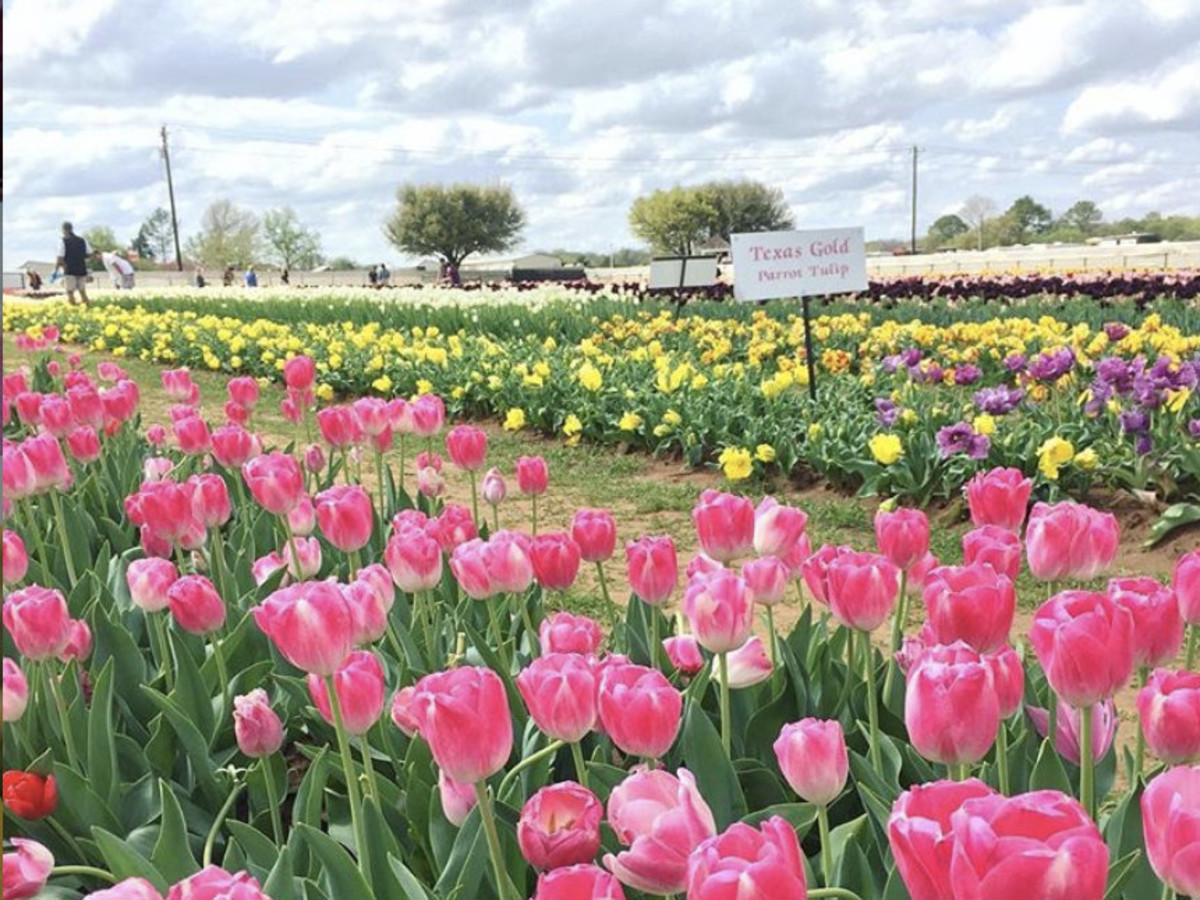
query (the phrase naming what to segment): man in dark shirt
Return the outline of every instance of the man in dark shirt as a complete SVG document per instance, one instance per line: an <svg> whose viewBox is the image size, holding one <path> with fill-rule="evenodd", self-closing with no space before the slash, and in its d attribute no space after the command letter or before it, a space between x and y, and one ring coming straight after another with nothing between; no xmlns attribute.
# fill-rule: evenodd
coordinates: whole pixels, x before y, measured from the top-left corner
<svg viewBox="0 0 1200 900"><path fill-rule="evenodd" d="M77 290L84 305L88 303L86 284L90 277L87 268L87 259L95 254L86 240L74 233L72 223L64 221L61 226L62 236L57 257L57 266L63 273L63 281L68 300L73 306L76 302L75 295Z"/></svg>

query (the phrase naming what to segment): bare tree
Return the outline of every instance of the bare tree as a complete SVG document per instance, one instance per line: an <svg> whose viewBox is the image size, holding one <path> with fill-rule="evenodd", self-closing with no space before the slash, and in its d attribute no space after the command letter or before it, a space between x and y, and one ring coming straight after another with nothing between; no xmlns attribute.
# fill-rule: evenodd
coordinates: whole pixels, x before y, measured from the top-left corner
<svg viewBox="0 0 1200 900"><path fill-rule="evenodd" d="M977 234L977 245L979 250L984 249L984 227L988 220L994 217L997 211L997 207L994 201L989 198L979 195L973 195L964 202L960 215L963 220Z"/></svg>

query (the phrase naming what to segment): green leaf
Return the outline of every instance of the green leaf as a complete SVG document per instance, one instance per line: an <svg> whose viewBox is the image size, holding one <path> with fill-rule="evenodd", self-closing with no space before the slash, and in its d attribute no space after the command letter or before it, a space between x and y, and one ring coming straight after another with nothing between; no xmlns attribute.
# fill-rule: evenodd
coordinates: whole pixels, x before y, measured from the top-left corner
<svg viewBox="0 0 1200 900"><path fill-rule="evenodd" d="M280 852L271 839L267 837L261 832L243 822L228 817L225 823L231 834L243 849L248 860L265 872L269 872L274 866L277 861Z"/></svg>
<svg viewBox="0 0 1200 900"><path fill-rule="evenodd" d="M725 754L717 728L693 699L688 702L684 716L681 745L684 761L690 772L695 776L699 790L712 810L719 831L746 814L746 804L733 765Z"/></svg>
<svg viewBox="0 0 1200 900"><path fill-rule="evenodd" d="M89 782L96 793L105 798L111 807L117 800L117 758L113 724L112 707L115 665L111 659L104 664L95 682L87 728L87 753Z"/></svg>
<svg viewBox="0 0 1200 900"><path fill-rule="evenodd" d="M480 896L480 887L488 861L488 847L482 831L479 811L477 806L470 813L460 828L449 857L433 889L435 895L441 897L473 898Z"/></svg>
<svg viewBox="0 0 1200 900"><path fill-rule="evenodd" d="M172 647L176 670L176 682L171 698L194 724L198 731L210 743L214 725L214 718L212 706L212 695L207 686L184 636L172 630L168 630L168 640Z"/></svg>
<svg viewBox="0 0 1200 900"><path fill-rule="evenodd" d="M305 824L297 824L296 828L320 861L323 876L329 887L329 896L359 900L374 900L375 895L347 850L322 831Z"/></svg>
<svg viewBox="0 0 1200 900"><path fill-rule="evenodd" d="M217 809L224 800L223 793L217 785L214 775L214 761L210 755L207 738L198 731L195 725L173 700L146 686L142 686L142 691L161 711L183 745L191 765L192 772L208 803Z"/></svg>
<svg viewBox="0 0 1200 900"><path fill-rule="evenodd" d="M323 746L318 751L311 761L308 769L297 790L293 808L293 822L306 824L313 828L320 826L323 807L323 795L329 772L328 765L328 748Z"/></svg>
<svg viewBox="0 0 1200 900"><path fill-rule="evenodd" d="M370 865L370 881L378 896L385 898L397 898L405 895L388 860L391 855L399 855L400 850L387 824L377 803L372 799L368 799L362 805L361 809Z"/></svg>
<svg viewBox="0 0 1200 900"><path fill-rule="evenodd" d="M1123 887L1132 877L1142 856L1141 851L1136 849L1131 851L1110 866L1107 888L1103 900L1118 900L1121 896Z"/></svg>
<svg viewBox="0 0 1200 900"><path fill-rule="evenodd" d="M779 816L788 821L796 831L798 838L802 840L817 820L817 808L814 804L806 803L786 803L771 806L749 813L740 820L745 823L757 827L763 822L772 817Z"/></svg>
<svg viewBox="0 0 1200 900"><path fill-rule="evenodd" d="M53 769L58 788L59 802L84 828L95 823L111 831L121 831L122 827L112 809L92 789L89 782L79 773L64 763L55 763Z"/></svg>
<svg viewBox="0 0 1200 900"><path fill-rule="evenodd" d="M1175 530L1189 524L1200 522L1200 504L1192 503L1177 503L1165 510L1150 530L1148 538L1142 546L1148 548L1155 546Z"/></svg>
<svg viewBox="0 0 1200 900"><path fill-rule="evenodd" d="M179 803L168 783L160 779L158 783L162 812L162 820L158 838L151 855L151 862L169 881L175 882L194 874L200 868L193 856L185 819Z"/></svg>
<svg viewBox="0 0 1200 900"><path fill-rule="evenodd" d="M304 900L302 893L297 890L294 872L294 843L300 839L297 832L293 831L289 836L288 841L281 850L275 864L262 885L263 893L275 900Z"/></svg>
<svg viewBox="0 0 1200 900"><path fill-rule="evenodd" d="M161 892L165 894L168 888L169 882L155 866L125 840L98 826L94 826L91 830L93 836L109 871L119 880L132 877L141 877L147 879Z"/></svg>
<svg viewBox="0 0 1200 900"><path fill-rule="evenodd" d="M388 856L388 862L396 878L400 891L394 896L402 897L406 900L431 900L431 895L426 888L404 864L401 860L393 856ZM277 900L286 900L286 898L277 898Z"/></svg>
<svg viewBox="0 0 1200 900"><path fill-rule="evenodd" d="M1037 760L1030 776L1030 791L1048 789L1060 791L1068 795L1073 795L1074 791L1062 762L1051 741L1047 738L1043 742L1038 754Z"/></svg>

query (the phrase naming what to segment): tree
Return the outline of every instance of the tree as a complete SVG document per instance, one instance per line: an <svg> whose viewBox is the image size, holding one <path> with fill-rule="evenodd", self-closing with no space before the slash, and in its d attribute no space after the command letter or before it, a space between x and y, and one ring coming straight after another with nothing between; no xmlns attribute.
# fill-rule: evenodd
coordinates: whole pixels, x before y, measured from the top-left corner
<svg viewBox="0 0 1200 900"><path fill-rule="evenodd" d="M173 240L173 230L169 211L158 206L141 225L137 236L131 244L141 256L155 259L162 263L172 256Z"/></svg>
<svg viewBox="0 0 1200 900"><path fill-rule="evenodd" d="M201 231L187 240L186 255L206 267L215 268L252 263L256 256L260 227L258 218L254 213L239 208L228 199L223 198L210 204L201 218Z"/></svg>
<svg viewBox="0 0 1200 900"><path fill-rule="evenodd" d="M1010 243L1023 243L1036 236L1049 232L1053 220L1050 210L1032 199L1028 194L1016 199L1004 215L1007 220L1006 237Z"/></svg>
<svg viewBox="0 0 1200 900"><path fill-rule="evenodd" d="M112 252L122 249L122 245L117 241L113 229L108 226L99 225L89 229L82 235L95 252Z"/></svg>
<svg viewBox="0 0 1200 900"><path fill-rule="evenodd" d="M1091 235L1096 231L1103 218L1102 212L1094 202L1086 200L1082 200L1077 202L1064 212L1058 221L1057 226L1063 228L1076 230L1086 235Z"/></svg>
<svg viewBox="0 0 1200 900"><path fill-rule="evenodd" d="M939 217L929 228L926 243L929 249L936 249L949 243L961 235L967 233L970 229L966 222L957 214L947 214Z"/></svg>
<svg viewBox="0 0 1200 900"><path fill-rule="evenodd" d="M312 269L321 263L320 234L301 225L295 212L289 206L276 210L268 210L262 217L262 230L264 239L271 251L272 258L287 268Z"/></svg>
<svg viewBox="0 0 1200 900"><path fill-rule="evenodd" d="M976 235L977 249L984 250L984 231L987 221L994 216L997 208L992 199L978 195L974 195L965 201L960 215L962 219Z"/></svg>
<svg viewBox="0 0 1200 900"><path fill-rule="evenodd" d="M355 260L347 256L339 256L328 260L327 264L330 269L336 271L347 271L359 269L365 267Z"/></svg>
<svg viewBox="0 0 1200 900"><path fill-rule="evenodd" d="M657 253L690 256L694 246L710 235L719 215L713 199L705 192L677 186L668 190L658 190L649 195L637 198L630 209L629 220L631 229L636 236L650 244Z"/></svg>
<svg viewBox="0 0 1200 900"><path fill-rule="evenodd" d="M731 234L764 231L787 230L794 228L794 219L781 190L750 180L709 182L694 189L706 195L716 211L715 217L708 227L708 237L718 236L729 242Z"/></svg>
<svg viewBox="0 0 1200 900"><path fill-rule="evenodd" d="M418 256L436 254L456 269L470 253L501 252L517 246L526 217L510 187L464 184L450 185L420 185L408 183L397 188L397 210L383 223L384 234L393 245L403 252Z"/></svg>

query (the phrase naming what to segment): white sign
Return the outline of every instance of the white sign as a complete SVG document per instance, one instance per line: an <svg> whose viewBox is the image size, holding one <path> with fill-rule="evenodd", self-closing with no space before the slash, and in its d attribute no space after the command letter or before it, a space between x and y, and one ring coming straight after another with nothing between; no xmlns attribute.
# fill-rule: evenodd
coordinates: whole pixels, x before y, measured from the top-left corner
<svg viewBox="0 0 1200 900"><path fill-rule="evenodd" d="M736 299L743 301L825 294L838 294L866 290L867 284L864 234L861 227L850 228L733 234L731 240Z"/></svg>
<svg viewBox="0 0 1200 900"><path fill-rule="evenodd" d="M651 260L649 284L650 289L672 289L694 287L707 287L717 282L717 261L715 257L671 257Z"/></svg>

